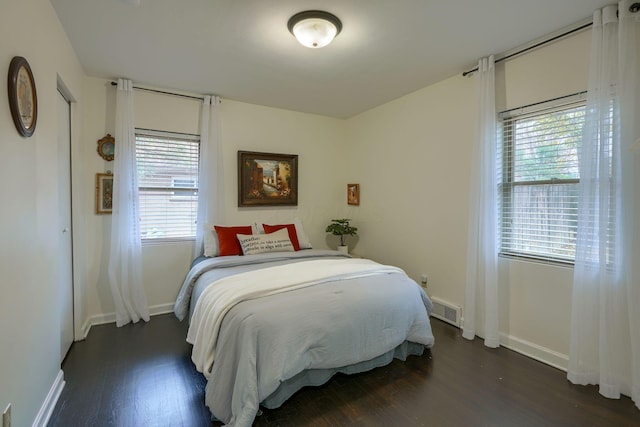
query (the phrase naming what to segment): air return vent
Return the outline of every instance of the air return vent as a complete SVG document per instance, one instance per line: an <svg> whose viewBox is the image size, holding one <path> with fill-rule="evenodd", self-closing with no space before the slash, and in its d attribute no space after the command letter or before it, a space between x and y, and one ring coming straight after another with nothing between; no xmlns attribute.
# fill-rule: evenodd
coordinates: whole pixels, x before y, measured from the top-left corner
<svg viewBox="0 0 640 427"><path fill-rule="evenodd" d="M461 307L440 299L435 297L431 298L433 304L433 308L431 316L451 324L459 328L460 327L461 311Z"/></svg>

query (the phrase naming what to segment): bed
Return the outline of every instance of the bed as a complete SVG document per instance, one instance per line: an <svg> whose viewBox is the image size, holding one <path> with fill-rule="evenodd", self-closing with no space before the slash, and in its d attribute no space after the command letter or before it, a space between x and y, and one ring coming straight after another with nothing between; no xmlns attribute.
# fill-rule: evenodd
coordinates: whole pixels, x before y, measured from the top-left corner
<svg viewBox="0 0 640 427"><path fill-rule="evenodd" d="M301 387L324 384L337 372L351 374L366 371L389 363L395 358L405 360L408 355L419 355L434 344L429 318L431 302L423 290L400 269L364 259L355 259L338 251L306 249L293 252L274 252L243 256L226 256L196 260L179 293L174 309L176 317L190 321L187 341L193 345L192 358L197 370L207 378L205 401L214 418L234 427L251 426L261 406L276 409Z"/></svg>

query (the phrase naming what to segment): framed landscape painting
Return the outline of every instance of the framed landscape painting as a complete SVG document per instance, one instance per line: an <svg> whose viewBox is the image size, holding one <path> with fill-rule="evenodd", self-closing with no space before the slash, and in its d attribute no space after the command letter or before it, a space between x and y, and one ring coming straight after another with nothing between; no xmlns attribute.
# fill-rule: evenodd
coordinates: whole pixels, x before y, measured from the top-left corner
<svg viewBox="0 0 640 427"><path fill-rule="evenodd" d="M298 155L266 153L243 151L238 151L238 207L259 206L297 206L298 196Z"/></svg>

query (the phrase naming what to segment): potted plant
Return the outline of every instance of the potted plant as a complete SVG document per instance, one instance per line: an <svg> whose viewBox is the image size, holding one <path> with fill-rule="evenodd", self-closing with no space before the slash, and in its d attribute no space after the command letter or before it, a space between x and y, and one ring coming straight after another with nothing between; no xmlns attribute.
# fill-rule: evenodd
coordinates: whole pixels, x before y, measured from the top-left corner
<svg viewBox="0 0 640 427"><path fill-rule="evenodd" d="M352 236L357 236L357 227L353 227L349 225L350 219L331 219L332 223L326 227L326 232L340 237L340 245L338 246L338 250L345 253L348 253L348 247L345 243L345 236L349 235Z"/></svg>

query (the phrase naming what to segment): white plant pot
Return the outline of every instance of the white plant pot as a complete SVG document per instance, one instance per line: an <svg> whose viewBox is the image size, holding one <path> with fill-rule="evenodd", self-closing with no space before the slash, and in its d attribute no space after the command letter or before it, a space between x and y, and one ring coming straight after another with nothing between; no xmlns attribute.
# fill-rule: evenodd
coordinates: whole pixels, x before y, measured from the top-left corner
<svg viewBox="0 0 640 427"><path fill-rule="evenodd" d="M348 245L338 245L337 249L341 252L346 254L350 253L348 251Z"/></svg>

